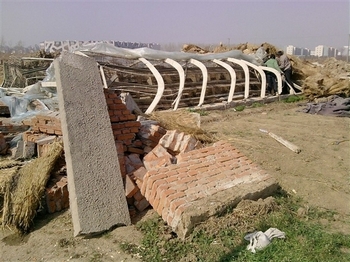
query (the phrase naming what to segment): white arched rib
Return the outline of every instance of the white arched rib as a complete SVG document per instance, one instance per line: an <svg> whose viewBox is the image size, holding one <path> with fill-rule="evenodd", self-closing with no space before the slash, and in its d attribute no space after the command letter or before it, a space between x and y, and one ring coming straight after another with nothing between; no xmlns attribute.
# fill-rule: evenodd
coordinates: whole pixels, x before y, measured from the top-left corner
<svg viewBox="0 0 350 262"><path fill-rule="evenodd" d="M244 97L245 99L249 97L249 70L247 64L245 64L243 60L241 60L233 58L228 58L227 60L230 62L237 64L241 66L244 72L245 76L245 90Z"/></svg>
<svg viewBox="0 0 350 262"><path fill-rule="evenodd" d="M247 61L244 61L246 64L256 70L261 76L261 92L260 97L263 98L265 97L266 89L266 77L265 73L260 67L260 66L255 65Z"/></svg>
<svg viewBox="0 0 350 262"><path fill-rule="evenodd" d="M208 78L208 74L207 69L203 63L199 61L191 58L189 62L195 65L200 68L201 71L203 76L202 88L201 92L200 99L198 106L201 106L203 104L206 90Z"/></svg>
<svg viewBox="0 0 350 262"><path fill-rule="evenodd" d="M260 67L262 70L274 73L276 75L277 81L278 94L281 94L282 92L282 82L281 73L277 70L276 69L264 66L260 66Z"/></svg>
<svg viewBox="0 0 350 262"><path fill-rule="evenodd" d="M159 102L163 94L165 88L164 85L164 81L158 70L147 60L144 58L139 58L139 60L145 64L148 67L155 77L158 85L157 92L155 97L150 105L146 111L145 114L151 114Z"/></svg>
<svg viewBox="0 0 350 262"><path fill-rule="evenodd" d="M216 59L215 59L212 61L218 64L228 70L229 73L231 78L231 84L229 93L227 102L230 103L232 101L234 92L235 91L236 79L236 74L233 68L228 64L220 60Z"/></svg>
<svg viewBox="0 0 350 262"><path fill-rule="evenodd" d="M106 90L108 88L107 84L106 79L103 68L104 67L100 66L100 72L102 79L104 87Z"/></svg>
<svg viewBox="0 0 350 262"><path fill-rule="evenodd" d="M168 58L164 61L174 67L178 72L179 74L179 87L178 94L175 100L173 101L172 105L174 105L175 103L174 110L176 110L177 109L181 98L182 94L184 88L185 78L184 70L180 64L174 60L169 58Z"/></svg>

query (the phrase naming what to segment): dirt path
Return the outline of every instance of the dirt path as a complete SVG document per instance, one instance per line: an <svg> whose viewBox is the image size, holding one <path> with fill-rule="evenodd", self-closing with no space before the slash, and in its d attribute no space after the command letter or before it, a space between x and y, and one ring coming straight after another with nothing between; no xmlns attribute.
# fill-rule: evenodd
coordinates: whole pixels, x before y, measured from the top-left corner
<svg viewBox="0 0 350 262"><path fill-rule="evenodd" d="M215 134L217 138L231 141L234 146L241 151L271 174L277 178L284 190L301 197L311 206L315 206L338 212L343 216L350 216L350 189L349 185L350 171L350 119L331 116L313 115L296 111L303 108L295 104L273 103L262 107L247 109L238 113L232 110L211 112L208 116L202 117L202 128ZM267 134L263 133L258 129L265 129L284 138L302 149L298 155L275 140Z"/></svg>

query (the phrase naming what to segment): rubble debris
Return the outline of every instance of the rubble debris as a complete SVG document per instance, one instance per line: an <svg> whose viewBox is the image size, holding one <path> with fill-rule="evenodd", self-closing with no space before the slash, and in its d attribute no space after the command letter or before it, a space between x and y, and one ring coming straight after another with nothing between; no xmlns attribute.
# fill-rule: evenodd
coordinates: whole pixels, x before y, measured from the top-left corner
<svg viewBox="0 0 350 262"><path fill-rule="evenodd" d="M45 191L45 207L48 213L53 213L61 211L65 209L69 208L69 199L68 184L66 172L64 165L56 174L52 174L46 186Z"/></svg>
<svg viewBox="0 0 350 262"><path fill-rule="evenodd" d="M196 45L192 44L184 44L182 48L183 53L184 52L195 53L204 54L209 53L209 50L207 50Z"/></svg>
<svg viewBox="0 0 350 262"><path fill-rule="evenodd" d="M220 156L222 150L216 150L215 146L222 146L221 142L207 147L205 145L215 142L214 138L200 129L200 115L203 111L192 110L192 106L197 106L201 88L201 77L194 68L187 67L187 82L183 94L182 106L191 109L172 111L160 111L174 107L172 103L178 94L178 87L179 78L174 69L164 66L160 70L164 75L166 90L162 100L153 114L146 116L141 112L147 108L156 92L156 79L134 60L130 60L121 65L109 57L105 64L95 57L107 76L108 88L103 89L104 99L100 99L99 94L85 96L94 102L98 101L96 108L103 104L105 99L110 124L102 128L94 117L104 113L102 105L94 115L84 111L63 116L58 113L58 106L52 105L37 96L24 108L36 111L34 116L24 118L18 130L9 129L8 134L23 132L21 138L12 154L13 158L18 159L35 157L44 158L50 154L50 148L58 141L62 141L64 126L62 119L75 115L76 123L82 123L85 116L89 118L89 129L92 125L96 130L93 140L100 136L98 130L111 128L117 155L112 157L111 164L119 166L123 186L116 190L121 200L125 198L129 211L128 217L137 211L143 211L151 205L181 236L185 236L196 225L187 221L197 220L198 216L202 219L219 211L210 209L205 215L193 213L188 206L184 206L180 196L171 204L167 198L164 203L157 203L159 195L165 196L170 184L178 177L169 173L169 169L178 171L178 175L185 175L190 172L196 179L215 168L215 163L209 162ZM307 98L320 97L331 92L339 92L345 96L349 96L349 89L342 85L347 79L348 66L336 61L332 60L321 66L305 62L293 57L294 79L311 91ZM247 197L253 191L254 198L263 195L269 195L278 185L266 174L251 162L240 155L239 158L244 160L242 166L235 166L234 178L243 181L245 176L262 175L266 180L252 189L248 184L232 189L232 198L225 204L234 205L241 199ZM49 213L57 212L69 206L68 195L68 183L65 169L59 174L52 174L46 186L45 196L46 204ZM206 92L206 102L210 104L219 101L224 109L230 79L225 70L214 65L208 67L209 86ZM56 98L56 87L47 90L47 83L34 85L23 89L19 97L35 93L47 98ZM252 57L259 46L247 43L235 48ZM251 85L250 94L259 94L260 79L251 71ZM80 143L81 148L88 148L93 154L101 144L87 139ZM243 99L243 71L236 67L237 73L239 99ZM182 51L210 55L209 51L197 46L189 45ZM206 205L207 199L199 197L194 202L195 211ZM314 90L306 85L316 75L321 78ZM209 163L196 169L179 169L192 163L197 160L196 164ZM226 189L231 186L230 182L222 182L219 177L214 184ZM221 45L212 53L229 52L231 48ZM274 46L264 42L264 47L272 53L277 51ZM341 76L338 83L329 81L324 76L338 78L337 74ZM223 205L222 199L210 196L209 200ZM6 95L18 94L18 90L6 89ZM226 175L233 170L220 170L216 175ZM99 90L101 83L96 80L94 88ZM177 209L175 217L168 214ZM84 172L84 180L91 170ZM204 189L211 194L211 186ZM323 70L331 70L333 74L328 74ZM84 105L79 102L80 109L84 109ZM168 175L165 182L161 176ZM187 190L196 190L190 185ZM81 195L90 195L88 190ZM319 76L314 72L323 72ZM81 79L83 82L91 76ZM111 146L109 153L115 150ZM228 161L226 157L219 161ZM2 126L4 135L7 131ZM249 174L248 167L253 171ZM149 180L154 182L151 187ZM219 197L221 192L215 192ZM7 105L8 112L12 112ZM205 160L200 158L205 155ZM72 82L78 81L72 78ZM246 166L247 170L241 167ZM71 84L68 80L67 85Z"/></svg>

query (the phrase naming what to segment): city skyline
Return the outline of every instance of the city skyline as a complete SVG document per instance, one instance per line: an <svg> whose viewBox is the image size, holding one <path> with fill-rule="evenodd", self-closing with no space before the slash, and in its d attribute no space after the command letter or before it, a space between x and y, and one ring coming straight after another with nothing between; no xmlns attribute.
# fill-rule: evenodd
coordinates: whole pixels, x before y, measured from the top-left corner
<svg viewBox="0 0 350 262"><path fill-rule="evenodd" d="M237 0L225 1L213 0L209 1L191 0L186 1L164 0L125 1L121 0L97 0L91 1L73 0L67 1L45 0L0 0L0 32L1 40L9 45L14 46L20 41L26 46L31 46L47 40L111 40L131 42L153 42L161 45L172 44L183 44L188 43L202 45L217 45L221 42L226 45L231 45L249 42L255 44L267 42L281 48L290 45L312 49L319 45L324 45L338 48L348 45L349 37L349 1L343 0L330 1L320 0L293 1L287 0L274 1L268 0L243 1Z"/></svg>

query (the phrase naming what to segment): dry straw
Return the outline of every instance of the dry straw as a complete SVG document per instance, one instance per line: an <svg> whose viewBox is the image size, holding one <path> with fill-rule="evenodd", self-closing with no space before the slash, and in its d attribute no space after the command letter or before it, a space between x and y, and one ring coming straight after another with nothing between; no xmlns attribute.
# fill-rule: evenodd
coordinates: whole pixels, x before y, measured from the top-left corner
<svg viewBox="0 0 350 262"><path fill-rule="evenodd" d="M24 166L14 175L7 181L4 192L4 202L2 223L3 227L7 226L16 228L22 232L27 232L30 228L33 222L33 220L39 207L42 197L45 191L45 187L52 171L57 161L62 156L63 150L62 143L56 142L51 145L48 155L35 159Z"/></svg>
<svg viewBox="0 0 350 262"><path fill-rule="evenodd" d="M176 111L157 111L151 114L149 118L158 122L163 127L167 130L176 130L191 135L198 140L205 144L215 142L215 139L209 134L200 128L200 114L194 114L186 110L178 110Z"/></svg>

